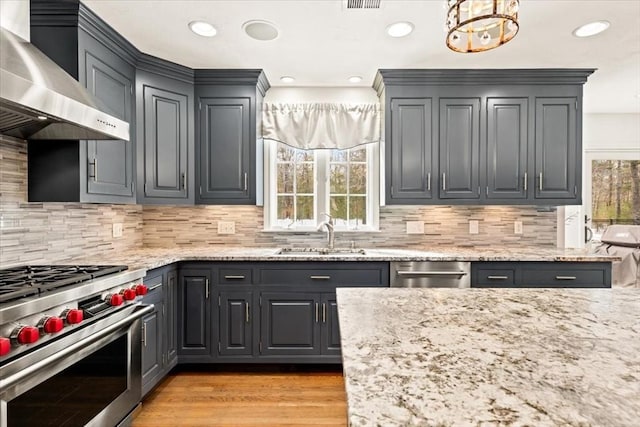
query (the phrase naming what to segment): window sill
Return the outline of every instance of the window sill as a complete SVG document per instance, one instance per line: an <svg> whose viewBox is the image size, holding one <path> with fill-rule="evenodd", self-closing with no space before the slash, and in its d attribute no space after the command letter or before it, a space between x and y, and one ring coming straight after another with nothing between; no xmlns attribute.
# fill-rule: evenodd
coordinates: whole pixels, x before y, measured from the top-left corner
<svg viewBox="0 0 640 427"><path fill-rule="evenodd" d="M305 234L314 233L325 234L325 231L319 231L315 228L292 228L288 229L280 228L266 228L261 231L267 233L280 233ZM340 229L336 229L335 233L339 234L360 233L377 233L381 232L379 228L371 228L369 229L357 229L359 230L352 229L348 230Z"/></svg>

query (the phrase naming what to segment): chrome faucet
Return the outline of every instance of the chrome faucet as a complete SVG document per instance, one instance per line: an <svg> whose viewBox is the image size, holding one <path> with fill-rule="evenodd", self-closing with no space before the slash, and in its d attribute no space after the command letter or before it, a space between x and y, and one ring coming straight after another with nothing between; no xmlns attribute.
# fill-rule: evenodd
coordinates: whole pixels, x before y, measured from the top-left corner
<svg viewBox="0 0 640 427"><path fill-rule="evenodd" d="M323 227L326 227L328 235L328 249L333 251L334 247L335 238L334 233L334 225L332 216L326 213L321 213L321 215L326 215L329 219L319 224L317 230L322 232Z"/></svg>

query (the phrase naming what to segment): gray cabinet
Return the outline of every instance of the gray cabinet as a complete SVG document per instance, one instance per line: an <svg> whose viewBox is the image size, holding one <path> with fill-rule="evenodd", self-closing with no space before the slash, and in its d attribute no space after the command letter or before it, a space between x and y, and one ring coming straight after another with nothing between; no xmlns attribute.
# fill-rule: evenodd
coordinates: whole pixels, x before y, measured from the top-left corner
<svg viewBox="0 0 640 427"><path fill-rule="evenodd" d="M387 187L387 199L391 201L406 200L432 199L432 180L434 176L433 163L434 140L432 118L432 98L397 98L391 100L391 116L389 122L393 143L390 147L390 157L386 160L392 165L387 170L387 179L389 183Z"/></svg>
<svg viewBox="0 0 640 427"><path fill-rule="evenodd" d="M385 152L386 202L390 204L451 204L560 205L581 204L581 144L582 87L593 70L589 69L456 70L379 70L373 85L385 107ZM429 164L428 153L436 160ZM427 129L429 123L432 127L431 138Z"/></svg>
<svg viewBox="0 0 640 427"><path fill-rule="evenodd" d="M180 280L178 294L178 310L179 314L178 325L178 356L187 360L189 356L211 356L211 337L212 331L211 324L210 279L211 272L207 269L181 269L180 274Z"/></svg>
<svg viewBox="0 0 640 427"><path fill-rule="evenodd" d="M440 191L439 198L444 199L478 199L480 195L480 182L479 178L480 158L480 98L439 98L439 145Z"/></svg>
<svg viewBox="0 0 640 427"><path fill-rule="evenodd" d="M321 316L322 327L321 340L321 352L322 354L339 356L341 354L340 350L341 346L338 314L336 297L335 293L327 293L322 295Z"/></svg>
<svg viewBox="0 0 640 427"><path fill-rule="evenodd" d="M135 66L137 50L79 2L54 2L35 0L31 2L31 42L81 83L102 102L106 111L130 124L130 141L57 141L53 144L48 141L29 141L28 190L28 201L55 202L135 203L134 152L136 136L134 101Z"/></svg>
<svg viewBox="0 0 640 427"><path fill-rule="evenodd" d="M139 60L136 75L138 134L137 164L138 178L138 202L146 204L194 204L194 172L193 163L194 159L193 98L193 72L189 69L165 62L158 64L159 60L144 55Z"/></svg>
<svg viewBox="0 0 640 427"><path fill-rule="evenodd" d="M259 110L265 93L269 86L262 70L195 70L196 120L196 156L197 160L196 171L199 187L196 196L196 204L256 204L258 190L256 172L257 144L260 137L260 117Z"/></svg>
<svg viewBox="0 0 640 427"><path fill-rule="evenodd" d="M490 288L611 288L611 262L531 262L472 262L471 267L471 287Z"/></svg>
<svg viewBox="0 0 640 427"><path fill-rule="evenodd" d="M581 181L581 152L578 148L577 139L577 115L578 101L576 97L553 98L540 97L535 99L535 176L536 180L535 197L546 199L569 199L578 197L578 190L577 183Z"/></svg>
<svg viewBox="0 0 640 427"><path fill-rule="evenodd" d="M254 308L253 303L253 292L251 288L243 287L244 290L220 290L218 297L219 316L218 320L219 342L218 352L220 357L231 356L253 356L253 337L252 330L253 312Z"/></svg>
<svg viewBox="0 0 640 427"><path fill-rule="evenodd" d="M178 274L176 269L170 269L165 276L165 304L166 330L164 339L166 344L166 361L169 366L175 366L177 363L177 350L178 346L177 335L177 303L178 281Z"/></svg>
<svg viewBox="0 0 640 427"><path fill-rule="evenodd" d="M501 98L489 97L487 101L487 153L486 174L487 178L486 191L486 199L526 199L528 195L528 180L529 174L527 169L528 149L528 98Z"/></svg>

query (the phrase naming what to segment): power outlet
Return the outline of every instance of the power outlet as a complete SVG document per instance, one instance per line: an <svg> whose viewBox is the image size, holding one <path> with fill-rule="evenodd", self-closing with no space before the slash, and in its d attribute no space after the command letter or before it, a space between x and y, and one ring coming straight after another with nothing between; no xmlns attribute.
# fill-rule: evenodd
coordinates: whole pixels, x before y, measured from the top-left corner
<svg viewBox="0 0 640 427"><path fill-rule="evenodd" d="M420 221L407 221L406 224L406 234L424 234L425 231L424 222Z"/></svg>
<svg viewBox="0 0 640 427"><path fill-rule="evenodd" d="M235 234L235 222L233 221L218 221L218 234Z"/></svg>
<svg viewBox="0 0 640 427"><path fill-rule="evenodd" d="M518 235L522 235L523 233L523 225L522 221L515 221L514 224L514 234Z"/></svg>
<svg viewBox="0 0 640 427"><path fill-rule="evenodd" d="M118 238L123 236L123 224L121 223L113 223L112 226L112 237L114 238Z"/></svg>
<svg viewBox="0 0 640 427"><path fill-rule="evenodd" d="M469 234L479 234L479 222L476 220L470 220L469 223Z"/></svg>

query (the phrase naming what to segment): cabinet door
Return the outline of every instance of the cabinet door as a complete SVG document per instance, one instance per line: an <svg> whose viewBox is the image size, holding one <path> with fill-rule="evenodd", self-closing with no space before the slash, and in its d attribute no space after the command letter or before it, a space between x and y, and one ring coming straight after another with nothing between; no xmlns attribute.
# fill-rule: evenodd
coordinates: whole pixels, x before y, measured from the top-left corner
<svg viewBox="0 0 640 427"><path fill-rule="evenodd" d="M179 344L178 353L181 355L210 355L211 339L211 330L210 326L211 316L209 292L209 272L206 270L189 270L181 273L181 280L179 292Z"/></svg>
<svg viewBox="0 0 640 427"><path fill-rule="evenodd" d="M120 119L130 123L131 141L96 141L92 140L86 142L87 157L86 164L86 190L89 195L122 196L134 201L133 174L133 142L135 135L132 118L133 84L133 72L124 61L111 58L109 63L86 51L86 84L89 91L99 99L106 108L107 112Z"/></svg>
<svg viewBox="0 0 640 427"><path fill-rule="evenodd" d="M340 346L341 348L338 313L336 297L335 293L329 293L325 294L322 294L322 311L321 315L322 325L322 346L321 353L327 355L341 355Z"/></svg>
<svg viewBox="0 0 640 427"><path fill-rule="evenodd" d="M249 186L254 176L250 168L250 102L250 98L201 98L199 143L200 147L200 199L205 203L247 203L251 201Z"/></svg>
<svg viewBox="0 0 640 427"><path fill-rule="evenodd" d="M535 125L535 167L536 179L535 198L568 199L577 197L576 178L578 171L576 167L581 161L581 154L577 149L577 140L576 111L577 99L573 97L565 98L536 98Z"/></svg>
<svg viewBox="0 0 640 427"><path fill-rule="evenodd" d="M433 138L432 129L432 98L418 98L414 99L391 99L391 119L390 164L391 169L388 195L387 200L392 203L394 199L409 199L418 201L422 199L431 199L432 163Z"/></svg>
<svg viewBox="0 0 640 427"><path fill-rule="evenodd" d="M479 141L480 133L479 126L480 102L479 98L440 98L440 109L439 130L440 138L439 142L440 192L440 198L471 199L478 199L480 194L479 181Z"/></svg>
<svg viewBox="0 0 640 427"><path fill-rule="evenodd" d="M523 199L527 197L528 184L527 161L527 152L528 148L527 139L528 132L527 127L527 112L528 98L487 98L487 199Z"/></svg>
<svg viewBox="0 0 640 427"><path fill-rule="evenodd" d="M320 355L320 295L316 293L296 292L262 292L261 297L261 355Z"/></svg>
<svg viewBox="0 0 640 427"><path fill-rule="evenodd" d="M154 311L146 316L142 320L142 381L143 393L152 388L163 369L163 337L164 325L163 308L164 300L162 287L160 286L148 294L144 299L144 304L154 304Z"/></svg>
<svg viewBox="0 0 640 427"><path fill-rule="evenodd" d="M177 360L177 289L178 285L177 280L177 271L173 270L166 273L165 294L165 319L166 323L165 330L165 347L167 365L170 366L174 365Z"/></svg>
<svg viewBox="0 0 640 427"><path fill-rule="evenodd" d="M143 87L144 117L144 193L145 197L165 199L168 203L173 199L179 200L188 198L187 185L187 146L188 142L187 107L187 96L146 85Z"/></svg>
<svg viewBox="0 0 640 427"><path fill-rule="evenodd" d="M252 329L251 325L252 315L251 311L252 291L221 291L219 294L219 337L220 343L219 354L222 356L251 356L253 351L252 344Z"/></svg>

